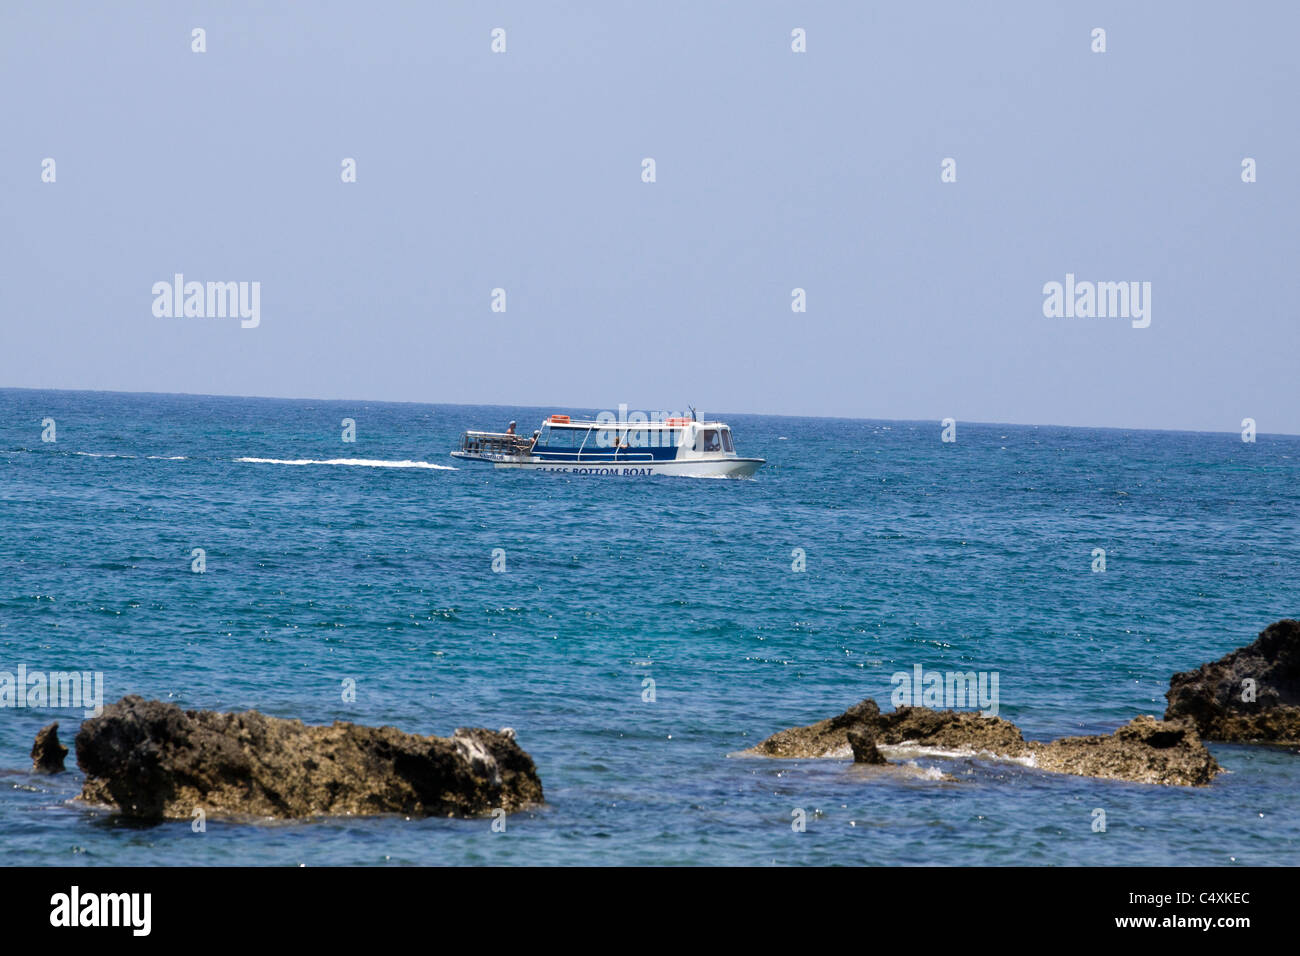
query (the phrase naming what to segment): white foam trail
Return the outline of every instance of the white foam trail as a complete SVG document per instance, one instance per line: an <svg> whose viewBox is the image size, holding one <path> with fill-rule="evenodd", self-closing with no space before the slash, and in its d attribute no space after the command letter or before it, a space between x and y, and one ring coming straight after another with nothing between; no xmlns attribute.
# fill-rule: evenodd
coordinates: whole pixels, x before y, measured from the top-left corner
<svg viewBox="0 0 1300 956"><path fill-rule="evenodd" d="M340 459L317 460L313 459L299 459L291 460L251 457L242 457L234 460L240 462L291 465L331 465L373 467L409 468L436 470L458 470L451 466L422 461L402 460Z"/></svg>
<svg viewBox="0 0 1300 956"><path fill-rule="evenodd" d="M79 451L72 453L75 455L100 458L135 459L139 456L131 455L107 454L83 452ZM151 455L144 458L151 460L188 460L188 456L155 456Z"/></svg>

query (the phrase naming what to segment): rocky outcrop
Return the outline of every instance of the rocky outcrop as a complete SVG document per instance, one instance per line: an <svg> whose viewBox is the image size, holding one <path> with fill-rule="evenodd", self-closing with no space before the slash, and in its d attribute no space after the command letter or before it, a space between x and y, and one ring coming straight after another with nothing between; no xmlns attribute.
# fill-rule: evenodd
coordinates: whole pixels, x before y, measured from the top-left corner
<svg viewBox="0 0 1300 956"><path fill-rule="evenodd" d="M1010 722L998 717L982 717L978 713L965 711L937 711L924 707L899 707L891 714L881 715L882 729L877 733L881 742L892 745L912 743L948 751L984 751L1009 756L1020 756L1025 749L1026 745L1020 730Z"/></svg>
<svg viewBox="0 0 1300 956"><path fill-rule="evenodd" d="M1190 722L1163 722L1144 714L1110 735L1064 738L1050 742L1026 742L1016 725L997 717L983 717L974 712L938 711L923 707L902 707L883 715L874 701L866 700L834 718L813 725L781 731L750 749L747 753L784 758L854 757L855 762L884 763L878 747L910 745L951 752L986 753L1001 758L1022 759L1046 771L1158 784L1199 786L1206 784L1222 769L1202 744Z"/></svg>
<svg viewBox="0 0 1300 956"><path fill-rule="evenodd" d="M923 707L901 707L888 714L882 714L875 700L867 699L838 716L804 727L797 727L782 731L764 740L747 752L769 757L792 758L846 757L853 753L849 733L854 730L865 731L876 744L896 745L908 742L948 750L985 750L1007 755L1017 755L1024 751L1025 744L1018 727L997 717L984 718L973 712L937 711Z"/></svg>
<svg viewBox="0 0 1300 956"><path fill-rule="evenodd" d="M33 771L53 774L64 771L64 761L68 753L68 748L59 741L57 735L58 723L54 722L42 728L37 734L30 754L33 761Z"/></svg>
<svg viewBox="0 0 1300 956"><path fill-rule="evenodd" d="M1193 786L1207 785L1222 769L1202 743L1192 723L1160 721L1149 715L1141 715L1109 735L1062 738L1048 743L1034 742L1029 745L1035 767L1054 772L1155 784Z"/></svg>
<svg viewBox="0 0 1300 956"><path fill-rule="evenodd" d="M291 818L325 815L384 814L471 816L502 809L509 812L543 801L542 787L533 762L510 730L458 729L451 738L412 735L389 727L365 727L343 722L321 727L249 712L184 711L176 705L130 695L104 709L102 716L84 721L75 741L77 761L86 775L81 800L111 806L128 816L147 819L188 818L200 807L206 814Z"/></svg>
<svg viewBox="0 0 1300 956"><path fill-rule="evenodd" d="M1201 737L1211 740L1300 744L1300 622L1286 618L1267 627L1252 644L1236 650L1214 662L1202 665L1196 670L1173 674L1167 694L1166 720L1187 719L1194 723Z"/></svg>
<svg viewBox="0 0 1300 956"><path fill-rule="evenodd" d="M850 729L862 725L870 726L873 734L881 716L879 707L873 699L867 699L837 716L808 726L791 728L772 735L746 752L776 758L802 758L845 757L851 754L847 733Z"/></svg>

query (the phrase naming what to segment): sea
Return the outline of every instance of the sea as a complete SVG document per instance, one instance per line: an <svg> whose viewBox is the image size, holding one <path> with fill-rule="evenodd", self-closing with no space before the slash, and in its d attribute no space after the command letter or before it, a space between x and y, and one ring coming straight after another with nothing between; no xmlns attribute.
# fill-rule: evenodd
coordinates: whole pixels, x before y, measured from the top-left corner
<svg viewBox="0 0 1300 956"><path fill-rule="evenodd" d="M1226 773L1199 789L1057 775L979 755L914 753L883 774L842 759L770 760L740 754L773 732L827 718L868 697L889 710L899 673L962 671L997 677L998 711L1032 739L1110 732L1139 714L1162 715L1170 677L1250 642L1271 621L1300 615L1300 437L961 423L946 442L940 422L760 416L701 410L731 423L740 453L768 460L753 480L591 477L506 471L449 457L463 429L535 429L550 411L593 416L600 410L1 389L0 394L0 672L71 670L102 673L104 703L132 693L193 709L248 710L319 724L344 721L447 736L457 727L512 728L539 768L546 804L504 820L386 817L255 823L208 818L144 825L77 801L82 774L32 775L29 753L36 730L55 719L70 747L84 709L0 707L0 851L8 865L1180 865L1300 865L1300 755L1295 748L1210 744Z"/></svg>

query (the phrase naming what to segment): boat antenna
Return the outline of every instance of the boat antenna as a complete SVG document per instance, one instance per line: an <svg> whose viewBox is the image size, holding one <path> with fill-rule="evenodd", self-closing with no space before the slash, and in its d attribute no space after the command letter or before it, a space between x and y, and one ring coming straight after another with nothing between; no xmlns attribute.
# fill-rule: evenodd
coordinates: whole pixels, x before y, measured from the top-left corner
<svg viewBox="0 0 1300 956"><path fill-rule="evenodd" d="M696 410L694 406L688 405L689 411L690 409L691 417L692 421L697 421Z"/></svg>

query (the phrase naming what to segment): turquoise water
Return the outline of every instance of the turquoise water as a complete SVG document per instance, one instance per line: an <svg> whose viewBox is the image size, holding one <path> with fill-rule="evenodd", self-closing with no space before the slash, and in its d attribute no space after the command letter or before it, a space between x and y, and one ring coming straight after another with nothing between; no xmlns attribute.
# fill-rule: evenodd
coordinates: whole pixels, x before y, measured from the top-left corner
<svg viewBox="0 0 1300 956"><path fill-rule="evenodd" d="M1300 505L1300 437L1153 432L959 424L956 444L941 443L939 424L726 415L742 453L769 459L754 481L580 478L498 471L447 457L463 428L538 427L545 409L0 390L0 668L102 670L108 701L133 692L194 708L247 709L322 723L340 719L445 735L458 726L513 727L540 769L548 805L510 818L504 834L484 820L378 818L264 825L134 826L72 803L80 773L51 778L25 773L35 730L57 718L69 744L80 711L0 709L0 841L7 863L91 864L686 863L733 864L1300 864L1300 755L1282 748L1212 747L1229 773L1203 789L1176 789L1058 776L990 760L918 758L957 777L869 776L845 761L771 761L729 756L777 730L830 716L868 696L889 707L891 673L914 667L998 672L1001 713L1034 738L1109 731L1139 713L1161 714L1169 676L1248 642L1270 621L1300 613L1296 518ZM341 419L356 419L357 442L341 442ZM206 573L191 573L191 549L206 550ZM43 418L55 419L57 442L41 442ZM356 680L356 703L342 702L341 682ZM1105 573L1091 571L1096 547L1107 550ZM793 549L805 550L807 571L792 572ZM807 813L806 833L791 830L793 810ZM1094 808L1106 811L1106 832L1092 832ZM365 463L293 465L275 462L334 459ZM499 547L507 570L491 570Z"/></svg>

